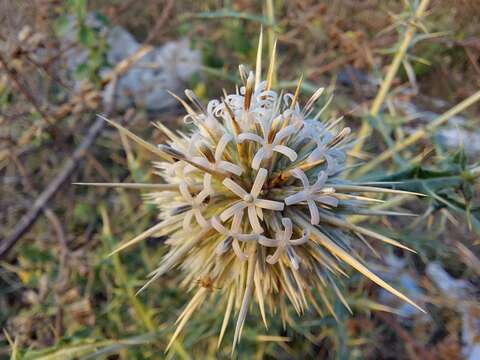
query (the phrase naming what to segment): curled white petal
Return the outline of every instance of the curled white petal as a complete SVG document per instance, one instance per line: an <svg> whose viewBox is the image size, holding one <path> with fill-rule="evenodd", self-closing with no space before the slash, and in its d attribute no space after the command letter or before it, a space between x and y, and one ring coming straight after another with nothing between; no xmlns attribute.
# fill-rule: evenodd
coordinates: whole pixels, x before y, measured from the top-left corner
<svg viewBox="0 0 480 360"><path fill-rule="evenodd" d="M290 125L281 130L276 134L274 138L273 143L275 145L279 144L282 140L290 136L296 132L298 130L292 125Z"/></svg>
<svg viewBox="0 0 480 360"><path fill-rule="evenodd" d="M199 156L193 156L191 159L191 161L205 168L210 168L210 163L205 157ZM197 168L194 167L195 171ZM193 165L188 164L191 166Z"/></svg>
<svg viewBox="0 0 480 360"><path fill-rule="evenodd" d="M222 221L226 221L240 211L243 211L247 206L244 202L240 201L239 201L225 210L220 214L220 218Z"/></svg>
<svg viewBox="0 0 480 360"><path fill-rule="evenodd" d="M327 153L326 152L324 156L327 162L327 173L329 174L333 174L336 172L337 166L337 161L331 156Z"/></svg>
<svg viewBox="0 0 480 360"><path fill-rule="evenodd" d="M262 167L258 171L251 189L249 193L231 179L226 179L222 182L226 187L240 198L239 201L228 208L221 213L220 218L223 222L235 215L234 221L237 216L243 216L243 210L247 208L249 222L255 234L263 233L264 230L261 225L259 219L263 219L263 213L262 209L266 209L274 211L281 211L284 207L284 203L260 198L259 197L268 175L268 171Z"/></svg>
<svg viewBox="0 0 480 360"><path fill-rule="evenodd" d="M266 169L262 168L260 169L259 169L250 193L254 196L257 197L260 193L263 186L268 175L268 171Z"/></svg>
<svg viewBox="0 0 480 360"><path fill-rule="evenodd" d="M307 177L304 172L300 169L297 168L292 171L293 176L301 180L303 187L307 188L309 186L309 182Z"/></svg>
<svg viewBox="0 0 480 360"><path fill-rule="evenodd" d="M258 135L257 134L249 133L243 133L238 136L238 142L242 143L243 142L246 140L248 140L260 143L262 144L264 141L264 139Z"/></svg>
<svg viewBox="0 0 480 360"><path fill-rule="evenodd" d="M281 154L289 158L290 161L295 161L297 157L297 153L292 149L284 145L275 145L272 150Z"/></svg>
<svg viewBox="0 0 480 360"><path fill-rule="evenodd" d="M270 148L269 150L266 146L264 146L258 150L254 156L251 165L253 169L257 170L260 168L261 162L265 159L271 158L272 153Z"/></svg>
<svg viewBox="0 0 480 360"><path fill-rule="evenodd" d="M307 230L306 230L301 238L289 241L290 244L296 246L301 245L307 243L310 237L310 232Z"/></svg>
<svg viewBox="0 0 480 360"><path fill-rule="evenodd" d="M259 207L256 203L256 212L258 217L263 221L264 217L263 216L263 211L261 207ZM263 199L259 199L256 201L260 200L260 201Z"/></svg>
<svg viewBox="0 0 480 360"><path fill-rule="evenodd" d="M213 190L211 186L211 174L206 173L204 176L203 187L202 191L199 193L195 199L196 204L198 205L202 203L209 196L213 194Z"/></svg>
<svg viewBox="0 0 480 360"><path fill-rule="evenodd" d="M295 194L289 196L284 200L287 205L291 205L306 201L307 202L311 218L311 224L318 225L320 221L320 217L317 205L316 205L315 201L323 202L328 205L334 206L338 206L338 201L335 197L320 195L328 176L324 171L320 172L314 185L309 185L309 181L305 173L300 169L294 169L292 172L293 176L301 180L304 190L300 191Z"/></svg>
<svg viewBox="0 0 480 360"><path fill-rule="evenodd" d="M275 239L271 239L264 236L260 236L258 241L259 241L260 244L267 247L277 247L281 244L280 243L279 241Z"/></svg>
<svg viewBox="0 0 480 360"><path fill-rule="evenodd" d="M309 196L304 192L302 191L295 194L288 196L284 201L287 206L288 206L306 201L307 200Z"/></svg>
<svg viewBox="0 0 480 360"><path fill-rule="evenodd" d="M233 216L233 218L231 227L231 231L233 234L233 232L237 233L240 231L241 223L241 222L243 218L243 209L241 210L236 212Z"/></svg>
<svg viewBox="0 0 480 360"><path fill-rule="evenodd" d="M228 231L224 225L223 227L223 225L216 216L215 216L211 218L211 224L214 229L218 232L222 234L226 234Z"/></svg>
<svg viewBox="0 0 480 360"><path fill-rule="evenodd" d="M248 209L248 216L250 223L251 226L254 232L255 233L259 234L263 233L264 230L260 224L255 208L255 206L249 206Z"/></svg>
<svg viewBox="0 0 480 360"><path fill-rule="evenodd" d="M243 242L254 241L258 240L259 235L254 233L252 234L238 234L235 238Z"/></svg>
<svg viewBox="0 0 480 360"><path fill-rule="evenodd" d="M318 175L317 180L313 186L312 184L312 190L316 191L320 191L323 188L328 176L327 177L327 173L323 171L320 171ZM308 180L307 181L308 183Z"/></svg>
<svg viewBox="0 0 480 360"><path fill-rule="evenodd" d="M234 239L233 238L232 247L234 251L234 252L238 258L242 261L246 261L248 258L248 257L241 249L238 240Z"/></svg>
<svg viewBox="0 0 480 360"><path fill-rule="evenodd" d="M282 211L284 208L284 203L276 201L264 199L259 199L255 200L255 205L261 208L276 211Z"/></svg>
<svg viewBox="0 0 480 360"><path fill-rule="evenodd" d="M268 247L276 247L274 253L267 256L266 261L270 264L274 264L279 261L281 254L286 251L292 265L296 269L298 270L301 259L296 253L293 247L305 244L308 240L310 235L308 231L305 231L302 237L297 239L291 239L293 232L293 224L290 218L282 218L283 230L278 230L276 233L275 239L271 239L260 235L258 240L261 245Z"/></svg>
<svg viewBox="0 0 480 360"><path fill-rule="evenodd" d="M201 211L197 208L198 209L192 209L192 211L198 224L203 228L207 228L210 227L210 223L205 219Z"/></svg>
<svg viewBox="0 0 480 360"><path fill-rule="evenodd" d="M308 200L307 202L311 218L311 224L314 225L318 225L320 221L320 218L318 208L314 201L312 200Z"/></svg>
<svg viewBox="0 0 480 360"><path fill-rule="evenodd" d="M198 146L202 143L207 143L206 139L199 133L194 133L196 134L193 134L190 140L189 140L187 152L186 154L187 158L191 158L197 154L198 152Z"/></svg>
<svg viewBox="0 0 480 360"><path fill-rule="evenodd" d="M283 234L285 241L290 240L293 233L293 226L292 221L288 218L282 218L282 223L284 227L284 234Z"/></svg>
<svg viewBox="0 0 480 360"><path fill-rule="evenodd" d="M228 178L225 178L223 182L224 186L226 187L236 195L241 198L243 198L248 194L242 187L232 180Z"/></svg>
<svg viewBox="0 0 480 360"><path fill-rule="evenodd" d="M315 197L315 201L328 205L333 207L337 207L339 202L338 199L332 196L322 195L324 196L319 196Z"/></svg>
<svg viewBox="0 0 480 360"><path fill-rule="evenodd" d="M240 176L243 172L243 168L230 162L221 160L220 162L219 160L217 167L224 172L227 172L232 173L238 176Z"/></svg>
<svg viewBox="0 0 480 360"><path fill-rule="evenodd" d="M267 262L272 265L273 265L279 261L281 253L283 252L283 248L279 247L275 250L275 251L273 255L268 255L266 258L266 262Z"/></svg>
<svg viewBox="0 0 480 360"><path fill-rule="evenodd" d="M224 152L229 142L233 140L233 138L230 134L226 133L221 137L221 138L218 143L215 150L215 154L214 156L216 161L220 161L222 158Z"/></svg>

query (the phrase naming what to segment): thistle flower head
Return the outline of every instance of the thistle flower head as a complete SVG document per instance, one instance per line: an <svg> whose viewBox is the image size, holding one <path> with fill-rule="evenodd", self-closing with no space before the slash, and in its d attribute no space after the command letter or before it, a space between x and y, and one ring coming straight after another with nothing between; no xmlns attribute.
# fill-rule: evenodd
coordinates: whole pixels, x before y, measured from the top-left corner
<svg viewBox="0 0 480 360"><path fill-rule="evenodd" d="M256 303L266 325L268 312L288 323L291 319L286 314L287 304L291 304L299 314L312 305L319 310L318 294L328 309L333 309L325 295L326 286L332 288L337 295L342 297L334 279L344 275L343 266L349 265L392 293L415 306L411 301L367 269L352 249L366 241L364 236L408 249L399 242L347 221L347 214L366 212L369 199L356 193L396 191L351 183L342 178L348 146L352 139L349 127L343 127L338 119L319 121L320 113L313 114L314 105L324 90L317 90L302 109L299 101L300 83L294 93L278 93L272 89L271 74L274 66L272 60L266 81L260 81L260 66L253 72L247 72L244 66L239 67L243 84L233 93L211 101L205 107L190 90L185 92L189 102L179 99L187 111L185 120L191 128L185 133L171 131L160 124L156 125L169 137L168 143L157 147L139 142L161 158L154 165L166 184L159 184L159 191L151 193L147 198L160 208L161 222L121 247L125 247L154 234L170 236L166 242L170 250L148 283L176 267L181 269L184 285L195 294L180 316L171 344L199 306L207 300L219 302L226 310L219 338L220 343L233 313L237 314L234 345L239 341L245 319L250 308ZM198 283L203 278L214 284L215 290L211 291ZM139 141L136 136L123 129L133 139Z"/></svg>

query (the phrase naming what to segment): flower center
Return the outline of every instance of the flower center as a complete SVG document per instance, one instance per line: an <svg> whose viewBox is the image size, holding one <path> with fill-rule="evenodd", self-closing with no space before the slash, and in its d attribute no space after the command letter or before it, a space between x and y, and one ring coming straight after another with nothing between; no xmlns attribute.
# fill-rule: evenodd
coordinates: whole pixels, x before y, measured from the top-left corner
<svg viewBox="0 0 480 360"><path fill-rule="evenodd" d="M252 203L254 201L254 197L250 194L248 194L243 197L243 201L247 203Z"/></svg>

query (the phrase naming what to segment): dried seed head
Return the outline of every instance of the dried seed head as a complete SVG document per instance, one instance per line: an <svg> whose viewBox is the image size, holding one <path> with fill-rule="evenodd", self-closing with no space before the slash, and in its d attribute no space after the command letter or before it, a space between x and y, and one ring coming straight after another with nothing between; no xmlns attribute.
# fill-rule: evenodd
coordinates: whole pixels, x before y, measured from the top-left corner
<svg viewBox="0 0 480 360"><path fill-rule="evenodd" d="M415 306L411 301L367 269L357 258L356 252L346 252L345 248L364 244L364 236L405 248L401 243L346 221L346 215L363 211L368 204L367 197L353 195L357 192L386 192L378 187L359 186L341 178L351 128L342 128L339 121L323 122L317 120L319 115L308 118L325 89L317 90L302 109L299 99L300 82L295 94L279 95L270 88L273 76L269 70L269 82L259 82L252 71L247 75L246 67L240 66L240 74L245 84L232 94L224 94L222 101L212 99L205 108L191 91L186 91L186 95L198 112L181 99L193 128L192 132L178 135L164 129L169 145L159 145L161 153L172 157L162 157L155 165L163 179L172 186L168 190L152 193L148 199L159 206L161 222L134 239L133 243L153 234L169 235L169 251L163 263L153 274L152 281L176 266L182 269L185 285L197 291L180 317L173 341L199 306L207 299L208 290L218 292L225 296L208 298L219 300L226 308L222 338L234 305L238 308L234 345L238 342L250 302L256 301L263 317L266 307L274 314L279 314L286 323L292 320L284 314L287 298L300 315L320 291L325 307L333 311L324 290L329 285L337 296L341 296L334 279L344 273L341 267L346 263L392 293ZM209 281L202 281L199 286L198 276Z"/></svg>

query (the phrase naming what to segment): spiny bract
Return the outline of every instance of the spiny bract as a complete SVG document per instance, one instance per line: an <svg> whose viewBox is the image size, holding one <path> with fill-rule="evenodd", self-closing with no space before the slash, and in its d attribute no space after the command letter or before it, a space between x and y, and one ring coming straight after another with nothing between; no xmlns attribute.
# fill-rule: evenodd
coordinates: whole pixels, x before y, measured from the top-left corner
<svg viewBox="0 0 480 360"><path fill-rule="evenodd" d="M160 209L161 222L120 247L117 251L153 235L168 236L169 251L146 285L177 266L184 274L183 285L196 293L178 319L176 331L170 342L170 346L196 310L208 297L225 305L225 315L219 338L220 343L233 311L237 314L234 347L238 343L250 304L254 301L258 304L263 322L267 325L266 309L274 316L280 316L284 323L290 321L286 309L286 298L300 315L309 304L321 311L316 299L320 296L327 309L333 310L324 291L331 288L344 304L348 306L333 278L345 274L341 267L343 261L387 290L413 305L412 301L394 289L366 268L353 250L355 243L366 243L365 236L407 249L397 241L348 222L347 214L382 215L366 207L371 199L355 194L372 192L385 193L397 191L348 182L340 177L345 167L346 150L351 140L350 128L340 126L341 118L324 122L319 120L322 110L312 116L314 105L322 94L323 88L317 90L302 109L298 101L301 79L294 94L273 91L271 86L274 63L272 59L266 81L261 81L260 60L255 73L248 72L244 66L239 66L243 85L232 94L224 94L220 100L211 100L205 108L190 90L185 92L190 104L178 98L189 114L184 119L191 125L188 133L172 132L161 124L156 126L169 137L169 143L155 147L118 125L112 124L161 158L155 164L156 172L165 182L146 197Z"/></svg>

